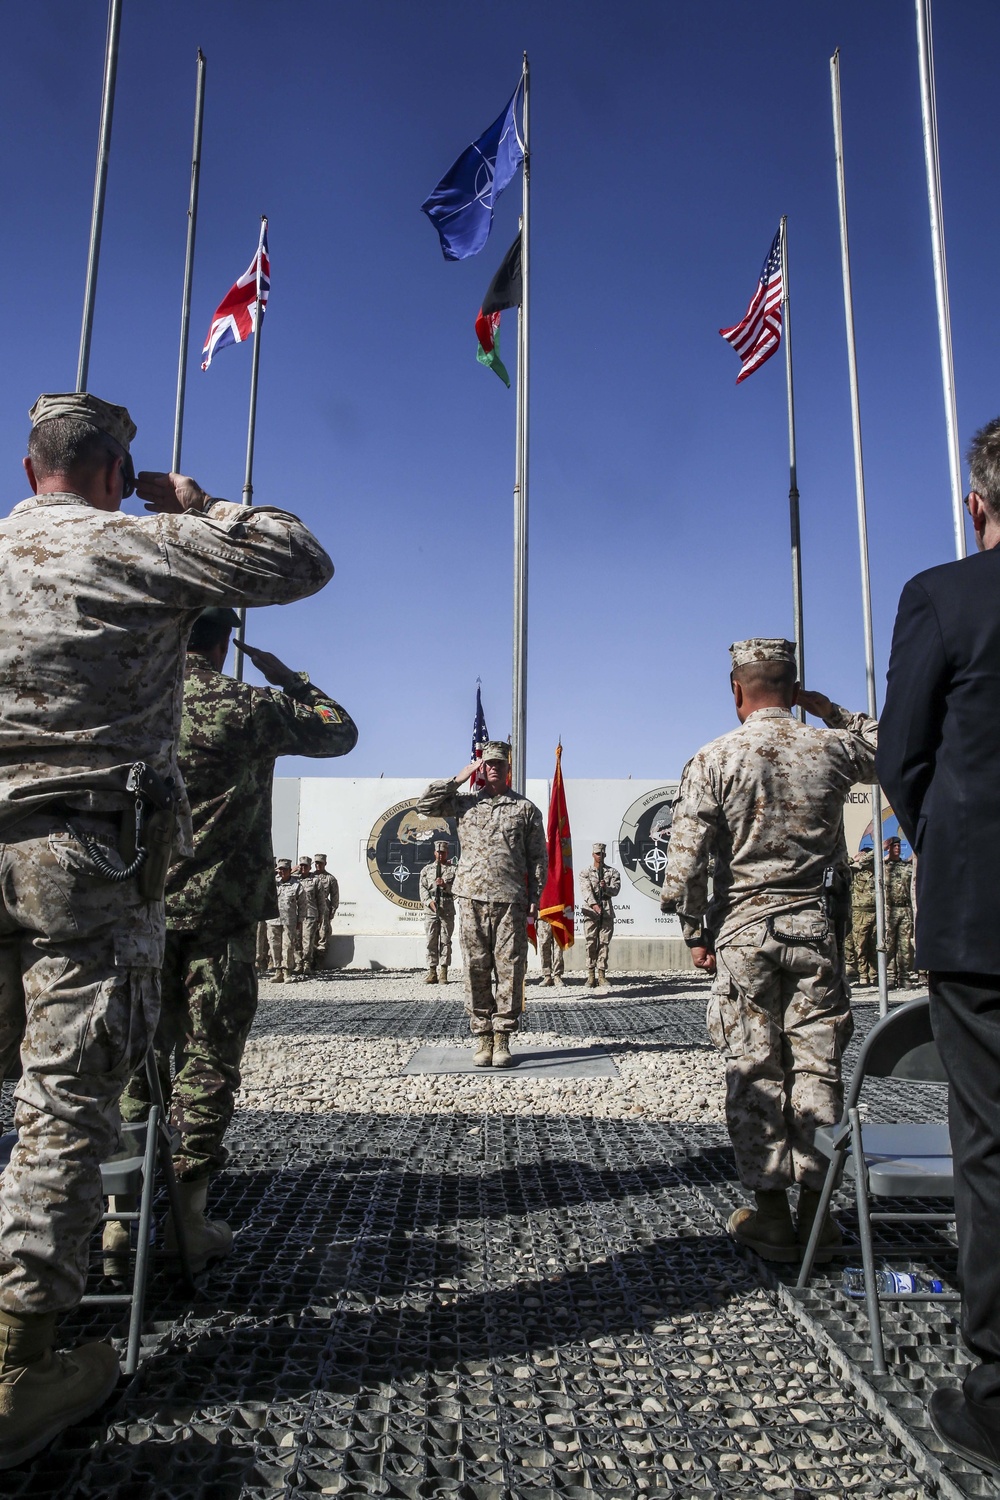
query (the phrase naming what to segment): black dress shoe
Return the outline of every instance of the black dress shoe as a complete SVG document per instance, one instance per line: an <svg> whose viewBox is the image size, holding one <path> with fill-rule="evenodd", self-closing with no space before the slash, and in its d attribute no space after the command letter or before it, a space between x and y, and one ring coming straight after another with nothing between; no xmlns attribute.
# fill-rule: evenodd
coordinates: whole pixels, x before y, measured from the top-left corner
<svg viewBox="0 0 1000 1500"><path fill-rule="evenodd" d="M968 1401L959 1388L937 1389L931 1396L928 1406L928 1413L931 1424L938 1437L963 1458L986 1469L993 1475L1000 1476L1000 1414L995 1414L992 1409L976 1405Z"/></svg>

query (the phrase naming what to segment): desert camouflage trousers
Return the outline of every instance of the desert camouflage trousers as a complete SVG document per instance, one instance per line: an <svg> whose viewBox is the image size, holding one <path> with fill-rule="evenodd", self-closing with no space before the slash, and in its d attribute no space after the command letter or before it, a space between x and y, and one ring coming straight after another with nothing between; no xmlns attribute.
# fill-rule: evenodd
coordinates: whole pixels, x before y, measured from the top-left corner
<svg viewBox="0 0 1000 1500"><path fill-rule="evenodd" d="M163 939L163 905L141 899L134 879L117 884L101 879L67 822L100 841L117 862L118 819L106 816L73 813L66 816L32 815L16 826L16 841L0 845L0 1068L3 1076L20 1076L15 1092L18 1141L0 1181L0 1309L21 1314L59 1313L77 1306L85 1288L90 1238L104 1211L99 1167L119 1145L119 1096L130 1074L144 1057L157 1020Z"/></svg>
<svg viewBox="0 0 1000 1500"><path fill-rule="evenodd" d="M540 919L537 924L538 950L544 977L563 976L565 966L564 951L557 942L551 925L546 921Z"/></svg>
<svg viewBox="0 0 1000 1500"><path fill-rule="evenodd" d="M457 897L461 937L468 988L467 1009L471 1015L470 1028L474 1035L516 1030L522 1009L527 960L527 916L523 906ZM496 974L496 994L493 989L494 970Z"/></svg>
<svg viewBox="0 0 1000 1500"><path fill-rule="evenodd" d="M285 922L280 918L268 920L268 937L272 969L281 969L288 973L294 973L298 967L297 932L294 924Z"/></svg>
<svg viewBox="0 0 1000 1500"><path fill-rule="evenodd" d="M614 914L610 909L606 909L599 915L584 906L583 911L584 933L588 967L603 971L607 969L610 943L614 928Z"/></svg>
<svg viewBox="0 0 1000 1500"><path fill-rule="evenodd" d="M321 929L321 920L318 916L303 918L296 936L296 955L300 972L310 972L314 968L318 937Z"/></svg>
<svg viewBox="0 0 1000 1500"><path fill-rule="evenodd" d="M440 914L425 911L424 924L426 943L427 965L429 969L439 966L447 967L451 965L453 934L455 923L454 906L452 902L451 909Z"/></svg>
<svg viewBox="0 0 1000 1500"><path fill-rule="evenodd" d="M888 981L891 986L900 987L908 983L912 971L913 951L913 919L911 907L888 907L886 914L886 951Z"/></svg>
<svg viewBox="0 0 1000 1500"><path fill-rule="evenodd" d="M792 944L770 935L763 923L745 931L716 953L718 970L707 1014L709 1035L726 1060L726 1117L742 1184L753 1191L786 1188L797 1182L818 1190L824 1181L828 1161L812 1146L816 1127L839 1122L843 1105L841 1058L853 1031L853 1018L841 975L836 940L831 930L824 937L825 914L806 911L778 917L778 932L803 939Z"/></svg>
<svg viewBox="0 0 1000 1500"><path fill-rule="evenodd" d="M855 958L860 982L864 984L874 984L877 980L877 937L875 909L854 907L852 911L852 933Z"/></svg>
<svg viewBox="0 0 1000 1500"><path fill-rule="evenodd" d="M244 1048L257 1008L257 979L254 970L255 926L251 926L224 937L168 930L161 981L162 997L160 1018L155 1040L157 1067L171 1123L181 1140L173 1161L180 1180L199 1180L224 1167L229 1156L222 1142L232 1119ZM122 1116L129 1121L145 1119L150 1103L145 1068L135 1071L122 1100ZM169 1072L172 1058L176 1069L172 1081Z"/></svg>
<svg viewBox="0 0 1000 1500"><path fill-rule="evenodd" d="M256 962L258 969L264 971L270 967L270 949L268 937L268 923L265 919L257 923L256 936Z"/></svg>

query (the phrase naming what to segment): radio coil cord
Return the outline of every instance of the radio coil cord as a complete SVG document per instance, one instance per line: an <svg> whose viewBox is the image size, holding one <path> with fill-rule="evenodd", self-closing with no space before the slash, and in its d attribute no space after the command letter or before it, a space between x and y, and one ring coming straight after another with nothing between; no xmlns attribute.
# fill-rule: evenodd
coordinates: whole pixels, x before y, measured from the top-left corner
<svg viewBox="0 0 1000 1500"><path fill-rule="evenodd" d="M68 831L83 847L98 873L109 882L120 883L130 879L140 871L148 857L148 851L142 844L143 820L143 802L140 796L135 799L135 834L136 854L127 865L115 865L109 859L103 845L91 836L66 825Z"/></svg>

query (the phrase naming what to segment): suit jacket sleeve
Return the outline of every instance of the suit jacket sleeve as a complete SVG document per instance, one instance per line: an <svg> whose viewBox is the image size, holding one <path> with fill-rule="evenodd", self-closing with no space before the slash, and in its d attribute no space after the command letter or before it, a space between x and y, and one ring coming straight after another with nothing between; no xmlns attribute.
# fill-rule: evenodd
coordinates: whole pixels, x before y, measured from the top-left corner
<svg viewBox="0 0 1000 1500"><path fill-rule="evenodd" d="M876 772L910 845L918 849L917 826L933 772L945 709L945 696L949 669L938 618L929 595L918 580L909 581L901 594L892 641L885 708L880 720Z"/></svg>

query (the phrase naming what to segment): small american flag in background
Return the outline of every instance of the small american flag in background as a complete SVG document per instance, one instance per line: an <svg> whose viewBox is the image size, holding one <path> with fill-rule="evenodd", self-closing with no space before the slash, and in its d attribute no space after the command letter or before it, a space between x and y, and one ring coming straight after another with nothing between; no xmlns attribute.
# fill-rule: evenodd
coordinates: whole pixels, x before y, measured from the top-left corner
<svg viewBox="0 0 1000 1500"><path fill-rule="evenodd" d="M718 330L720 334L734 349L741 359L742 369L737 378L737 384L757 370L779 347L782 327L781 302L783 293L780 238L780 227L770 248L761 271L758 285L742 320L735 326Z"/></svg>
<svg viewBox="0 0 1000 1500"><path fill-rule="evenodd" d="M482 749L485 744L489 742L489 734L486 723L481 698L481 687L477 686L476 704L472 740L472 759L481 761ZM485 784L485 778L481 766L470 779L469 786L471 791L480 790Z"/></svg>
<svg viewBox="0 0 1000 1500"><path fill-rule="evenodd" d="M215 354L228 345L245 341L256 330L258 303L261 319L267 303L270 287L270 266L267 235L267 221L265 217L261 223L258 250L247 271L237 280L215 312L203 350L202 370L208 369Z"/></svg>

